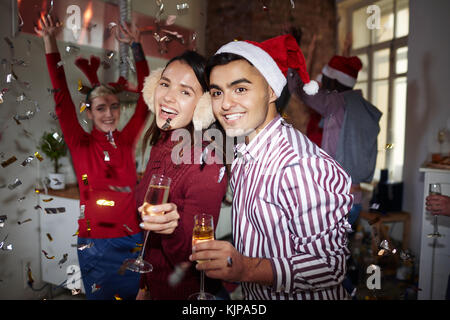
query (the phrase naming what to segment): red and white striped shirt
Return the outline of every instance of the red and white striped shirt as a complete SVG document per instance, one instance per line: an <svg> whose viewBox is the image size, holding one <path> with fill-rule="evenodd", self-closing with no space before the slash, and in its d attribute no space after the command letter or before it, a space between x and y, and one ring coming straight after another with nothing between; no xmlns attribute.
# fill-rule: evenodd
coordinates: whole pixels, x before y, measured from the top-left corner
<svg viewBox="0 0 450 320"><path fill-rule="evenodd" d="M247 145L243 143L236 145L237 156L232 165L231 187L233 192L233 241L237 250L245 256L266 258L271 261L274 277L274 286L265 286L254 283L242 283L245 299L347 299L348 295L342 285L346 270L346 256L350 253L347 247L347 231L352 228L347 221L347 215L352 205L353 197L350 193L351 179L337 162L278 115Z"/></svg>

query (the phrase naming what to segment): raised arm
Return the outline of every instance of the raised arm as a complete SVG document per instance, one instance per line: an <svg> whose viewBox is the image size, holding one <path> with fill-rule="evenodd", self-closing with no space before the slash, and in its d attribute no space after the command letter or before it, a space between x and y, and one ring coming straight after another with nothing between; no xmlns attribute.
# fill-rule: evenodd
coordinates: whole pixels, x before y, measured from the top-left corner
<svg viewBox="0 0 450 320"><path fill-rule="evenodd" d="M136 143L138 137L146 122L149 112L148 108L143 99L141 93L144 81L150 72L140 41L140 34L139 30L136 26L132 29L126 24L121 25L119 24L115 31L116 39L120 42L131 46L135 63L136 63L137 79L137 87L140 94L134 113L125 127L122 131L123 137L131 142L129 143Z"/></svg>
<svg viewBox="0 0 450 320"><path fill-rule="evenodd" d="M61 26L60 22L54 23L52 16L45 16L41 18L41 29L35 28L36 33L43 38L45 49L47 65L49 74L53 88L55 105L55 109L66 143L70 147L80 142L82 135L87 134L80 125L76 113L76 109L71 97L68 87L63 66L60 63L61 59L56 40L56 35L59 31Z"/></svg>

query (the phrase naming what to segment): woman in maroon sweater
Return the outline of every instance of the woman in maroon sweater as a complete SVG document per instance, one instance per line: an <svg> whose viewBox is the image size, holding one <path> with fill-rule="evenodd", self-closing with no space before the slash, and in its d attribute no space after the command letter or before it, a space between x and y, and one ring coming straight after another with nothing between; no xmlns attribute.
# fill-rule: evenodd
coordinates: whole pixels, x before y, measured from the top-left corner
<svg viewBox="0 0 450 320"><path fill-rule="evenodd" d="M192 294L199 291L199 274L194 265L190 266L179 283L169 285L169 278L177 266L187 261L191 252L194 215L203 213L212 214L217 225L222 200L226 192L227 184L227 174L222 161L211 161L216 155L212 152L203 152L203 163L199 158L204 150L204 144L197 148L188 141L184 148L179 147L188 140L193 139L194 131L200 133L214 122L214 117L211 111L210 99L204 74L205 59L194 51L188 51L169 61L164 70L156 70L146 79L143 91L144 99L155 116L151 125L145 136L144 145L150 140L152 147L145 174L136 191L137 203L140 211L150 215L149 209L141 206L152 175L161 174L169 176L172 180L167 204L152 207L153 212L166 212L160 216L143 216L142 228L151 232L149 238L144 258L153 265L153 271L141 276L140 290L137 299L186 299ZM217 295L222 289L221 282L206 278L206 291ZM178 143L180 131L185 132L184 141ZM182 158L184 163L176 163ZM166 127L170 121L170 128Z"/></svg>
<svg viewBox="0 0 450 320"><path fill-rule="evenodd" d="M78 121L76 108L71 98L60 56L55 38L59 25L55 25L50 17L43 17L42 22L42 29L34 29L44 40L47 64L54 91L55 109L65 140L71 154L80 192L80 217L78 221L78 258L87 299L114 299L115 295L123 299L134 299L138 291L139 275L127 270L123 275L117 273L123 261L128 258L135 258L137 244L142 242L142 232L140 228L134 193L137 182L135 159L135 145L145 124L148 111L141 94L134 114L122 131L116 130L120 117L120 106L116 90L111 86L100 84L96 75L96 68L91 65L99 64L97 57L91 57L90 66L86 59L77 59L77 66L84 66L84 71L91 71L89 79L94 86L86 98L86 103L90 105L86 111L93 124L92 133L85 132ZM144 78L150 73L141 46L137 41L139 34L132 32L125 26L127 36L120 41L129 41L133 49L138 77L138 90L142 88ZM102 206L100 200L108 200L110 205Z"/></svg>

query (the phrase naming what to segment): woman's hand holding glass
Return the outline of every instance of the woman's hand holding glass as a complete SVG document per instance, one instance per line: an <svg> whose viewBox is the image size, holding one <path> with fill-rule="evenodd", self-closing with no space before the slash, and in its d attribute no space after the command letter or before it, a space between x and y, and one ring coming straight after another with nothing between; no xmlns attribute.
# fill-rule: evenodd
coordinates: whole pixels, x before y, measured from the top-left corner
<svg viewBox="0 0 450 320"><path fill-rule="evenodd" d="M178 221L180 216L177 210L177 206L173 203L169 203L158 205L150 205L146 203L137 209L141 214L142 219L141 228L145 230L161 234L172 234L178 225Z"/></svg>

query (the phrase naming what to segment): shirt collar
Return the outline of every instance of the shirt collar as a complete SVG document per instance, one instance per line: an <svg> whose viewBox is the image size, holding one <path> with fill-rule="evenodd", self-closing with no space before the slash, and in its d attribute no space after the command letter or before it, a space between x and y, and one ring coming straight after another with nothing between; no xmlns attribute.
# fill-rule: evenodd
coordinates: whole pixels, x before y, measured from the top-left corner
<svg viewBox="0 0 450 320"><path fill-rule="evenodd" d="M249 144L245 144L245 142L239 143L236 145L235 149L239 157L239 153L245 157L250 156L253 160L257 160L261 155L265 154L265 152L268 148L272 141L278 134L276 134L277 130L280 126L283 120L281 116L277 115L274 119L265 126L252 140Z"/></svg>

